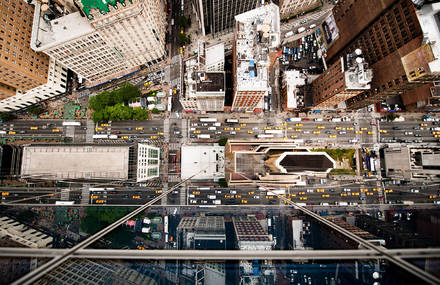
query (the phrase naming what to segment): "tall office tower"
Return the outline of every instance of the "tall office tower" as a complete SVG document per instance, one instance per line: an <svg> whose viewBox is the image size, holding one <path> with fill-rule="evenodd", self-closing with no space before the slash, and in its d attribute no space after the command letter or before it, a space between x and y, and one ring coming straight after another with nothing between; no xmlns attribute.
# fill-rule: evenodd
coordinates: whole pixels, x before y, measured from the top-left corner
<svg viewBox="0 0 440 285"><path fill-rule="evenodd" d="M43 3L37 2L35 6L33 35L31 45L34 50L44 52L87 80L92 85L135 71L141 65L151 66L165 59L165 12L163 0L117 0L107 3L100 0L74 0L74 6L62 6L51 0L42 0Z"/></svg>
<svg viewBox="0 0 440 285"><path fill-rule="evenodd" d="M381 5L374 4L369 1L343 1L335 7L335 16L336 24L341 32L339 38L328 48L327 57L331 64L338 60L338 55L350 53L359 47L364 53L365 61L369 63L373 71L374 77L371 84L372 89L347 100L347 107L351 109L360 108L394 96L400 96L405 106L412 105L414 100L422 100L417 96L408 96L411 89L424 85L437 76L435 69L425 69L426 74L416 80L409 79L408 74L420 67L425 61L425 68L428 62L435 62L437 55L435 51L429 56L423 55L422 49L414 53L420 55L404 63L403 59L412 52L420 48L424 43L428 43L431 47L435 45L434 39L424 39L424 35L428 34L422 26L414 5L409 0L381 1ZM430 12L428 17L435 18L436 12ZM427 25L434 31L433 25ZM413 59L418 58L418 63ZM362 19L355 21L351 19ZM438 34L438 28L435 33ZM437 65L433 64L433 68Z"/></svg>
<svg viewBox="0 0 440 285"><path fill-rule="evenodd" d="M294 16L299 14L319 7L323 4L321 0L281 0L279 4L280 12L280 16L282 19L285 18L289 18L290 16Z"/></svg>
<svg viewBox="0 0 440 285"><path fill-rule="evenodd" d="M280 43L280 26L279 9L277 5L269 4L236 16L236 21L234 33L233 53L234 95L232 107L233 111L253 111L257 108L262 108L262 102L265 95L268 95L269 88L269 71L272 66L277 54L277 50Z"/></svg>
<svg viewBox="0 0 440 285"><path fill-rule="evenodd" d="M31 49L29 44L31 37L32 30L33 6L24 1L10 1L0 0L2 14L0 18L3 24L0 27L0 100L0 111L9 111L25 107L36 102L64 92L66 88L66 82L67 70L61 70L60 66L54 62L50 61L48 56L42 53L36 52ZM62 78L65 82L59 82Z"/></svg>
<svg viewBox="0 0 440 285"><path fill-rule="evenodd" d="M232 31L234 24L234 18L236 15L244 13L250 10L255 9L260 1L256 0L192 0L191 5L196 15L198 23L203 35L210 34L214 36Z"/></svg>
<svg viewBox="0 0 440 285"><path fill-rule="evenodd" d="M222 43L212 46L206 47L204 42L199 42L199 49L197 57L193 57L185 61L185 75L184 79L185 89L180 96L179 100L185 111L192 112L192 111L213 112L223 112L224 108L225 92L225 80L224 63L225 59L224 54L224 44Z"/></svg>
<svg viewBox="0 0 440 285"><path fill-rule="evenodd" d="M365 91L370 89L370 83L373 77L372 70L368 68L368 63L365 62L360 49L357 49L356 51L341 58L328 68L326 72L320 75L312 84L313 99L314 103L314 108L320 109L335 108L345 108L344 101Z"/></svg>

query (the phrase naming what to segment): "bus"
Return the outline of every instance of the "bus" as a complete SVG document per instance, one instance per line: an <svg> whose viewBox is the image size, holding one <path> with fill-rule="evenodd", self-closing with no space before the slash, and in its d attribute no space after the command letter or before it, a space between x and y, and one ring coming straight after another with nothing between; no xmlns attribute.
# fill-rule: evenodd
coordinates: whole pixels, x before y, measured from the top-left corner
<svg viewBox="0 0 440 285"><path fill-rule="evenodd" d="M74 205L74 201L56 201L55 205Z"/></svg>
<svg viewBox="0 0 440 285"><path fill-rule="evenodd" d="M172 108L172 99L170 96L168 99L167 107L167 111L170 112L171 112Z"/></svg>
<svg viewBox="0 0 440 285"><path fill-rule="evenodd" d="M268 134L282 134L283 132L283 130L265 130L265 133Z"/></svg>
<svg viewBox="0 0 440 285"><path fill-rule="evenodd" d="M63 122L62 125L65 126L81 126L81 123L79 122L73 121L69 121L71 122Z"/></svg>
<svg viewBox="0 0 440 285"><path fill-rule="evenodd" d="M215 122L213 123L217 122L217 118L200 118L200 122Z"/></svg>
<svg viewBox="0 0 440 285"><path fill-rule="evenodd" d="M235 119L226 119L225 122L228 123L239 123L239 120Z"/></svg>
<svg viewBox="0 0 440 285"><path fill-rule="evenodd" d="M98 135L93 135L93 139L108 139L108 135L105 135L102 134Z"/></svg>
<svg viewBox="0 0 440 285"><path fill-rule="evenodd" d="M202 134L198 135L198 138L201 139L209 139L210 137L210 135L208 134Z"/></svg>
<svg viewBox="0 0 440 285"><path fill-rule="evenodd" d="M119 137L116 135L111 135L110 134L109 139L116 139Z"/></svg>
<svg viewBox="0 0 440 285"><path fill-rule="evenodd" d="M259 138L272 138L275 136L272 134L260 134L255 137Z"/></svg>

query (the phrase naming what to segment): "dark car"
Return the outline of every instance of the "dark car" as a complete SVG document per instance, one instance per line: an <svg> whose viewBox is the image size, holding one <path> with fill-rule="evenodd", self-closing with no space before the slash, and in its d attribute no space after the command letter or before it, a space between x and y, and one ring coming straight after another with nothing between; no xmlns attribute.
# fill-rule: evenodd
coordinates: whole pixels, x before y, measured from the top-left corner
<svg viewBox="0 0 440 285"><path fill-rule="evenodd" d="M175 137L179 138L183 138L183 136L182 135L178 135Z"/></svg>
<svg viewBox="0 0 440 285"><path fill-rule="evenodd" d="M130 127L126 128L128 131L131 131L132 129L133 128Z"/></svg>
<svg viewBox="0 0 440 285"><path fill-rule="evenodd" d="M156 127L152 127L153 132L154 131L158 131L158 128Z"/></svg>
<svg viewBox="0 0 440 285"><path fill-rule="evenodd" d="M118 131L113 131L113 134L120 134L122 132Z"/></svg>
<svg viewBox="0 0 440 285"><path fill-rule="evenodd" d="M190 137L191 138L195 138L195 135L191 134Z"/></svg>

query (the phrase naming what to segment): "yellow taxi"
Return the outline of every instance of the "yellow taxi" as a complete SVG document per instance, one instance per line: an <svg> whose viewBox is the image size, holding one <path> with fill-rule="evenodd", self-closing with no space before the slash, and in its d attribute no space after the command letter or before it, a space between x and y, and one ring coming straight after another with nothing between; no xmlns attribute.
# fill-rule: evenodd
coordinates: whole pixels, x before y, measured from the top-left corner
<svg viewBox="0 0 440 285"><path fill-rule="evenodd" d="M313 134L320 134L320 131L313 131Z"/></svg>
<svg viewBox="0 0 440 285"><path fill-rule="evenodd" d="M319 187L316 191L316 192L321 193L325 192L324 191L324 189L319 189Z"/></svg>
<svg viewBox="0 0 440 285"><path fill-rule="evenodd" d="M342 128L340 127L335 127L335 130L342 130Z"/></svg>
<svg viewBox="0 0 440 285"><path fill-rule="evenodd" d="M139 131L143 130L145 128L141 127L136 127L136 130Z"/></svg>
<svg viewBox="0 0 440 285"><path fill-rule="evenodd" d="M300 200L304 201L308 199L307 197L303 196L299 198L301 199Z"/></svg>
<svg viewBox="0 0 440 285"><path fill-rule="evenodd" d="M325 126L321 125L316 127L319 129L325 129Z"/></svg>
<svg viewBox="0 0 440 285"><path fill-rule="evenodd" d="M96 200L95 203L98 204L103 204L104 202L104 200Z"/></svg>
<svg viewBox="0 0 440 285"><path fill-rule="evenodd" d="M240 127L235 127L234 130L236 131L240 131Z"/></svg>
<svg viewBox="0 0 440 285"><path fill-rule="evenodd" d="M329 138L336 138L336 135L329 135Z"/></svg>
<svg viewBox="0 0 440 285"><path fill-rule="evenodd" d="M328 194L322 194L321 197L324 198L328 198L331 196Z"/></svg>
<svg viewBox="0 0 440 285"><path fill-rule="evenodd" d="M304 125L301 123L296 123L295 126L297 127L301 127Z"/></svg>
<svg viewBox="0 0 440 285"><path fill-rule="evenodd" d="M294 193L289 194L290 197L296 197L296 194Z"/></svg>
<svg viewBox="0 0 440 285"><path fill-rule="evenodd" d="M151 138L149 139L158 139L158 136L153 135L149 137ZM126 138L128 138L127 136ZM124 137L123 136L123 138L124 138Z"/></svg>
<svg viewBox="0 0 440 285"><path fill-rule="evenodd" d="M104 129L101 127L96 127L95 130L97 131L101 131Z"/></svg>
<svg viewBox="0 0 440 285"><path fill-rule="evenodd" d="M369 196L374 195L374 193L372 192L366 192L366 195Z"/></svg>
<svg viewBox="0 0 440 285"><path fill-rule="evenodd" d="M361 131L367 131L367 128L365 127L360 128Z"/></svg>
<svg viewBox="0 0 440 285"><path fill-rule="evenodd" d="M380 191L382 189L380 188L373 188L372 191Z"/></svg>
<svg viewBox="0 0 440 285"><path fill-rule="evenodd" d="M359 196L359 192L352 192L351 195L354 196Z"/></svg>
<svg viewBox="0 0 440 285"><path fill-rule="evenodd" d="M283 122L285 123L281 123L282 126L287 126L287 122Z"/></svg>
<svg viewBox="0 0 440 285"><path fill-rule="evenodd" d="M183 48L181 46L179 49L179 53L182 54L183 54ZM176 94L175 92L174 94Z"/></svg>
<svg viewBox="0 0 440 285"><path fill-rule="evenodd" d="M369 190L366 188L360 188L360 192L366 192Z"/></svg>
<svg viewBox="0 0 440 285"><path fill-rule="evenodd" d="M155 193L157 194L161 194L162 192L162 190L156 190Z"/></svg>
<svg viewBox="0 0 440 285"><path fill-rule="evenodd" d="M292 135L289 137L293 139L298 138L298 135Z"/></svg>
<svg viewBox="0 0 440 285"><path fill-rule="evenodd" d="M347 127L346 130L349 131L354 131L354 128L352 127Z"/></svg>
<svg viewBox="0 0 440 285"><path fill-rule="evenodd" d="M254 191L250 191L249 190L248 195L253 195L254 193Z"/></svg>
<svg viewBox="0 0 440 285"><path fill-rule="evenodd" d="M294 130L297 132L302 132L302 129L298 128Z"/></svg>
<svg viewBox="0 0 440 285"><path fill-rule="evenodd" d="M60 132L60 129L52 129L52 132L58 132L56 133Z"/></svg>
<svg viewBox="0 0 440 285"><path fill-rule="evenodd" d="M192 194L196 195L200 195L200 191L192 191Z"/></svg>
<svg viewBox="0 0 440 285"><path fill-rule="evenodd" d="M279 126L275 127L276 130L282 130L283 128Z"/></svg>
<svg viewBox="0 0 440 285"><path fill-rule="evenodd" d="M264 130L270 130L273 129L269 126L266 126L265 125Z"/></svg>
<svg viewBox="0 0 440 285"><path fill-rule="evenodd" d="M94 199L98 199L98 196L97 195L93 195L89 198Z"/></svg>
<svg viewBox="0 0 440 285"><path fill-rule="evenodd" d="M9 196L10 193L8 192L2 192L2 196Z"/></svg>
<svg viewBox="0 0 440 285"><path fill-rule="evenodd" d="M107 127L110 125L107 123L101 123L101 127Z"/></svg>
<svg viewBox="0 0 440 285"><path fill-rule="evenodd" d="M373 131L368 131L367 134L369 135L373 135L376 133Z"/></svg>
<svg viewBox="0 0 440 285"><path fill-rule="evenodd" d="M340 193L340 196L343 197L347 197L347 193Z"/></svg>
<svg viewBox="0 0 440 285"><path fill-rule="evenodd" d="M14 131L8 131L8 134L10 135L14 135L17 133Z"/></svg>
<svg viewBox="0 0 440 285"><path fill-rule="evenodd" d="M140 195L134 195L133 194L132 199L140 199Z"/></svg>
<svg viewBox="0 0 440 285"><path fill-rule="evenodd" d="M282 137L283 140L287 140L289 138L287 137Z"/></svg>
<svg viewBox="0 0 440 285"><path fill-rule="evenodd" d="M293 130L293 127L289 127L291 126L287 127L287 130Z"/></svg>
<svg viewBox="0 0 440 285"><path fill-rule="evenodd" d="M246 204L249 202L245 199L242 199L241 202L242 204Z"/></svg>
<svg viewBox="0 0 440 285"><path fill-rule="evenodd" d="M274 196L270 195L266 196L265 195L266 199L274 199Z"/></svg>
<svg viewBox="0 0 440 285"><path fill-rule="evenodd" d="M289 204L289 202L291 200L290 198L288 200L285 200L283 202L286 205ZM289 200L289 201L288 200Z"/></svg>
<svg viewBox="0 0 440 285"><path fill-rule="evenodd" d="M246 127L246 123L242 123L241 122L240 127Z"/></svg>
<svg viewBox="0 0 440 285"><path fill-rule="evenodd" d="M225 196L223 197L227 198L231 198L231 195L229 194L225 194Z"/></svg>
<svg viewBox="0 0 440 285"><path fill-rule="evenodd" d="M147 87L153 83L150 81L146 82L145 81L144 86Z"/></svg>
<svg viewBox="0 0 440 285"><path fill-rule="evenodd" d="M385 193L393 193L393 190L391 189L387 189L386 188Z"/></svg>
<svg viewBox="0 0 440 285"><path fill-rule="evenodd" d="M226 131L230 131L230 128L229 127L225 127L224 130Z"/></svg>
<svg viewBox="0 0 440 285"><path fill-rule="evenodd" d="M237 194L236 193L235 198L242 198L242 195L241 194Z"/></svg>
<svg viewBox="0 0 440 285"><path fill-rule="evenodd" d="M38 130L38 127L36 126L32 126L34 127L30 127L30 130Z"/></svg>
<svg viewBox="0 0 440 285"><path fill-rule="evenodd" d="M385 134L387 134L387 130L384 130L380 129L379 132Z"/></svg>
<svg viewBox="0 0 440 285"><path fill-rule="evenodd" d="M130 137L126 136L121 136L121 139L128 139Z"/></svg>
<svg viewBox="0 0 440 285"><path fill-rule="evenodd" d="M249 130L248 129L248 134L253 134L253 131Z"/></svg>
<svg viewBox="0 0 440 285"><path fill-rule="evenodd" d="M436 135L433 137L437 138L440 138L440 135Z"/></svg>
<svg viewBox="0 0 440 285"><path fill-rule="evenodd" d="M298 192L298 195L305 195L305 192Z"/></svg>
<svg viewBox="0 0 440 285"><path fill-rule="evenodd" d="M157 135L159 135L163 136L165 134L162 132L157 132Z"/></svg>
<svg viewBox="0 0 440 285"><path fill-rule="evenodd" d="M192 132L195 134L200 134L202 132L200 130L196 130Z"/></svg>
<svg viewBox="0 0 440 285"><path fill-rule="evenodd" d="M430 194L429 199L434 199L438 197L435 195L431 195Z"/></svg>
<svg viewBox="0 0 440 285"><path fill-rule="evenodd" d="M358 134L362 134L364 132L362 131L357 131L354 133Z"/></svg>
<svg viewBox="0 0 440 285"><path fill-rule="evenodd" d="M425 123L421 123L420 126L422 127L426 127L429 126Z"/></svg>

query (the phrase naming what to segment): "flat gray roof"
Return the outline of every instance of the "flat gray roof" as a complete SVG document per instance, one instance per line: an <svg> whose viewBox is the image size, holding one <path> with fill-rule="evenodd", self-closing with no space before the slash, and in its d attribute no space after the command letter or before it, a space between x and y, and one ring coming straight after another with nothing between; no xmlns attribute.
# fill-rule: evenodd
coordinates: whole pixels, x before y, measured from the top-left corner
<svg viewBox="0 0 440 285"><path fill-rule="evenodd" d="M39 175L56 179L128 179L129 150L129 146L71 146L56 145L52 146L26 146L23 151L22 168L22 177L34 176L37 179Z"/></svg>

